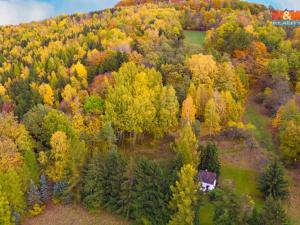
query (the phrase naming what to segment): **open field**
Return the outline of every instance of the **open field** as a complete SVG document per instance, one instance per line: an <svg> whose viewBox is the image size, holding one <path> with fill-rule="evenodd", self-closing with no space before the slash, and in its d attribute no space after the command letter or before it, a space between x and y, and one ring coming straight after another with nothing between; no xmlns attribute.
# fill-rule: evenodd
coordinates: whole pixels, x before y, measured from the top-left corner
<svg viewBox="0 0 300 225"><path fill-rule="evenodd" d="M184 31L184 34L187 41L192 44L199 45L202 49L203 47L204 41L206 33L207 32L193 31Z"/></svg>
<svg viewBox="0 0 300 225"><path fill-rule="evenodd" d="M223 165L222 168L221 176L219 182L223 182L227 180L230 180L234 186L236 190L236 193L242 196L248 195L249 196L253 199L256 204L256 205L261 206L263 203L263 196L261 192L260 192L258 188L259 180L259 175L258 171L241 168L231 165Z"/></svg>
<svg viewBox="0 0 300 225"><path fill-rule="evenodd" d="M200 208L199 211L199 224L202 225L213 225L213 223L214 207L212 203L208 202L208 200L206 200Z"/></svg>
<svg viewBox="0 0 300 225"><path fill-rule="evenodd" d="M36 217L28 218L24 221L23 225L129 225L130 223L121 218L110 213L106 211L99 211L92 213L90 213L81 207L79 206L71 206L59 205L49 204L45 210L42 214Z"/></svg>
<svg viewBox="0 0 300 225"><path fill-rule="evenodd" d="M253 124L256 128L254 135L258 142L264 147L268 150L270 151L274 150L274 146L272 138L272 136L268 127L271 123L271 119L259 113L259 112L255 106L250 105L246 110L245 115L245 120L248 122Z"/></svg>
<svg viewBox="0 0 300 225"><path fill-rule="evenodd" d="M252 170L235 167L232 165L223 165L221 175L219 179L219 183L229 182L233 184L238 195L244 196L248 195L254 200L255 204L259 207L261 207L263 203L263 197L258 188L258 183L259 175L256 171ZM199 210L199 225L213 225L214 206L212 202L209 201L207 197L205 197Z"/></svg>

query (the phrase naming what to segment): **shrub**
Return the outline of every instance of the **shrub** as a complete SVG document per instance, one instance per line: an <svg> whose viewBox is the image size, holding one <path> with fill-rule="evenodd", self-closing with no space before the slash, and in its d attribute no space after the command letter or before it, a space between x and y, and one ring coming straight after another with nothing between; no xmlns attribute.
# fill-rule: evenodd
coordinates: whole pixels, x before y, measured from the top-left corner
<svg viewBox="0 0 300 225"><path fill-rule="evenodd" d="M28 212L30 216L36 216L41 214L44 208L44 206L41 207L39 204L34 204L33 208Z"/></svg>

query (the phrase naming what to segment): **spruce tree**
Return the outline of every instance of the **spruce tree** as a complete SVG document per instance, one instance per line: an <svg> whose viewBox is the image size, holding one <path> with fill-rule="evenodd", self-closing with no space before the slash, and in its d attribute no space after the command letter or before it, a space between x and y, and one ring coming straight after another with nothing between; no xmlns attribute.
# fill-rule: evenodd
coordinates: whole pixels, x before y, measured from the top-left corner
<svg viewBox="0 0 300 225"><path fill-rule="evenodd" d="M40 189L41 201L46 204L46 202L47 204L50 198L49 195L49 188L46 177L44 174L41 174L40 179Z"/></svg>
<svg viewBox="0 0 300 225"><path fill-rule="evenodd" d="M0 225L12 225L11 220L11 213L9 203L5 193L3 192L1 186L0 187Z"/></svg>
<svg viewBox="0 0 300 225"><path fill-rule="evenodd" d="M262 220L260 212L256 209L258 208L254 208L252 211L251 217L250 218L248 222L249 225L264 225Z"/></svg>
<svg viewBox="0 0 300 225"><path fill-rule="evenodd" d="M167 205L163 191L163 185L162 187L163 179L163 174L161 169L158 164L154 161L142 158L139 162L135 171L134 199L134 204L133 202L134 210L134 217L137 223L141 224L143 220L148 221L153 225L157 225L166 224L168 216Z"/></svg>
<svg viewBox="0 0 300 225"><path fill-rule="evenodd" d="M234 225L241 225L248 224L246 223L250 220L251 214L251 206L248 198L245 197L243 198L234 193L231 188L225 188L224 190L220 191L216 197L215 206L214 216L213 218L214 224L218 224L223 225L227 224Z"/></svg>
<svg viewBox="0 0 300 225"><path fill-rule="evenodd" d="M207 170L211 172L215 172L218 176L220 173L220 162L218 156L218 149L215 143L208 143L206 147L201 151L201 154L199 168L201 170Z"/></svg>
<svg viewBox="0 0 300 225"><path fill-rule="evenodd" d="M273 199L274 198L269 197L265 203L261 214L262 220L262 224L267 225L289 225L290 223L289 219L281 204L281 202Z"/></svg>
<svg viewBox="0 0 300 225"><path fill-rule="evenodd" d="M165 171L165 176L164 180L165 192L167 194L168 202L169 202L172 196L172 193L170 187L176 183L178 176L180 170L184 164L181 155L177 154L177 156L175 160L171 161L170 165L168 167Z"/></svg>
<svg viewBox="0 0 300 225"><path fill-rule="evenodd" d="M95 209L99 208L104 205L103 204L103 196L104 188L105 176L104 178L105 170L105 158L103 154L99 153L95 155L94 155L91 161L87 166L84 178L83 179L83 187L82 189L83 201L86 207L90 209Z"/></svg>
<svg viewBox="0 0 300 225"><path fill-rule="evenodd" d="M273 160L270 164L265 170L263 174L261 175L260 180L260 189L265 195L266 196L271 196L275 199L283 199L287 197L288 196L288 192L287 187L288 189L288 183L286 179L284 177L284 172L283 168L278 160Z"/></svg>
<svg viewBox="0 0 300 225"><path fill-rule="evenodd" d="M172 194L172 198L170 203L170 207L174 213L171 217L171 219L167 225L190 225L194 224L195 214L194 210L195 204L197 200L197 193L198 187L195 181L195 177L197 172L195 168L190 164L185 164L181 169L178 175L178 179L176 182L175 186L171 186Z"/></svg>
<svg viewBox="0 0 300 225"><path fill-rule="evenodd" d="M136 160L135 158L131 158L128 163L126 169L126 170L123 175L122 180L120 196L120 201L119 203L121 207L119 208L118 212L122 215L127 219L133 219L134 201L134 192L135 178Z"/></svg>
<svg viewBox="0 0 300 225"><path fill-rule="evenodd" d="M35 204L36 204L40 205L41 203L41 198L40 193L38 187L34 184L33 180L30 180L30 181L27 199L28 201L28 206L31 210Z"/></svg>
<svg viewBox="0 0 300 225"><path fill-rule="evenodd" d="M106 161L106 165L105 169L106 173L105 179L106 178L104 185L104 198L105 206L109 208L114 211L116 211L121 207L120 202L120 195L121 191L122 179L124 173L126 169L126 163L125 161L117 150L112 150L109 154L107 159Z"/></svg>
<svg viewBox="0 0 300 225"><path fill-rule="evenodd" d="M56 183L55 183L53 187L53 197L57 200L64 204L70 204L72 201L72 197L69 192L69 186L68 182L64 181L60 181Z"/></svg>
<svg viewBox="0 0 300 225"><path fill-rule="evenodd" d="M74 138L71 143L71 148L70 148L67 173L67 178L69 186L68 191L72 196L73 200L77 203L79 203L81 199L80 196L80 191L82 183L82 178L84 167L86 163L87 155L87 150L84 141L80 141L78 138Z"/></svg>

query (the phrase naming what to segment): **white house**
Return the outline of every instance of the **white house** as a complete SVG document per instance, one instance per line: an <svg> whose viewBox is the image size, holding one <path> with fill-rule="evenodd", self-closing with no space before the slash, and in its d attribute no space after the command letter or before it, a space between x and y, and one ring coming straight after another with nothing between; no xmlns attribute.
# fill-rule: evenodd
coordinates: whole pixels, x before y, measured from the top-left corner
<svg viewBox="0 0 300 225"><path fill-rule="evenodd" d="M201 169L198 175L198 179L200 183L200 190L204 192L214 190L216 186L216 180L217 176L216 173L202 170Z"/></svg>

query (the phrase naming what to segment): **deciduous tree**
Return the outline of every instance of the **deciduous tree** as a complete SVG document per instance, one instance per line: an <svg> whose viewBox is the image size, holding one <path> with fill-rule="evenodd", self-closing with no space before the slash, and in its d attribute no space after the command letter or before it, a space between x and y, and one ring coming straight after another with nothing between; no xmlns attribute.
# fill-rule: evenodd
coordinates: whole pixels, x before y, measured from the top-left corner
<svg viewBox="0 0 300 225"><path fill-rule="evenodd" d="M217 71L217 65L212 55L206 55L200 54L198 55L194 55L189 59L187 61L187 65L192 73L192 79L193 83L197 86L200 84L213 84Z"/></svg>
<svg viewBox="0 0 300 225"><path fill-rule="evenodd" d="M193 101L192 97L189 94L186 99L184 101L182 107L182 112L181 117L184 122L186 122L193 123L195 120L196 109L194 104Z"/></svg>
<svg viewBox="0 0 300 225"><path fill-rule="evenodd" d="M205 121L205 125L209 130L210 137L213 133L214 134L220 130L221 129L220 124L221 120L218 112L216 104L213 98L211 98L207 103L205 107L204 117Z"/></svg>
<svg viewBox="0 0 300 225"><path fill-rule="evenodd" d="M195 215L194 208L197 197L198 186L195 181L195 177L197 172L195 168L190 164L187 164L183 166L178 174L178 179L175 185L171 187L172 194L172 198L170 204L170 206L173 211L173 213L169 222L168 225L190 225L194 224L194 219Z"/></svg>
<svg viewBox="0 0 300 225"><path fill-rule="evenodd" d="M54 94L52 89L50 85L44 83L39 86L39 92L43 99L43 102L47 105L52 106L55 99L54 98Z"/></svg>
<svg viewBox="0 0 300 225"><path fill-rule="evenodd" d="M51 181L57 182L61 181L65 178L66 174L67 164L68 160L68 156L70 149L70 144L66 134L65 133L61 131L56 131L52 136L50 141L51 149L50 160L50 164L47 170L47 172L48 176L53 180Z"/></svg>
<svg viewBox="0 0 300 225"><path fill-rule="evenodd" d="M195 167L197 167L198 163L198 151L197 153L198 145L198 141L195 135L189 122L187 122L181 129L178 137L175 141L175 151L182 157L184 165L185 164L190 164L194 166Z"/></svg>
<svg viewBox="0 0 300 225"><path fill-rule="evenodd" d="M13 225L13 223L11 221L11 213L9 203L5 194L0 187L0 224L3 225Z"/></svg>

